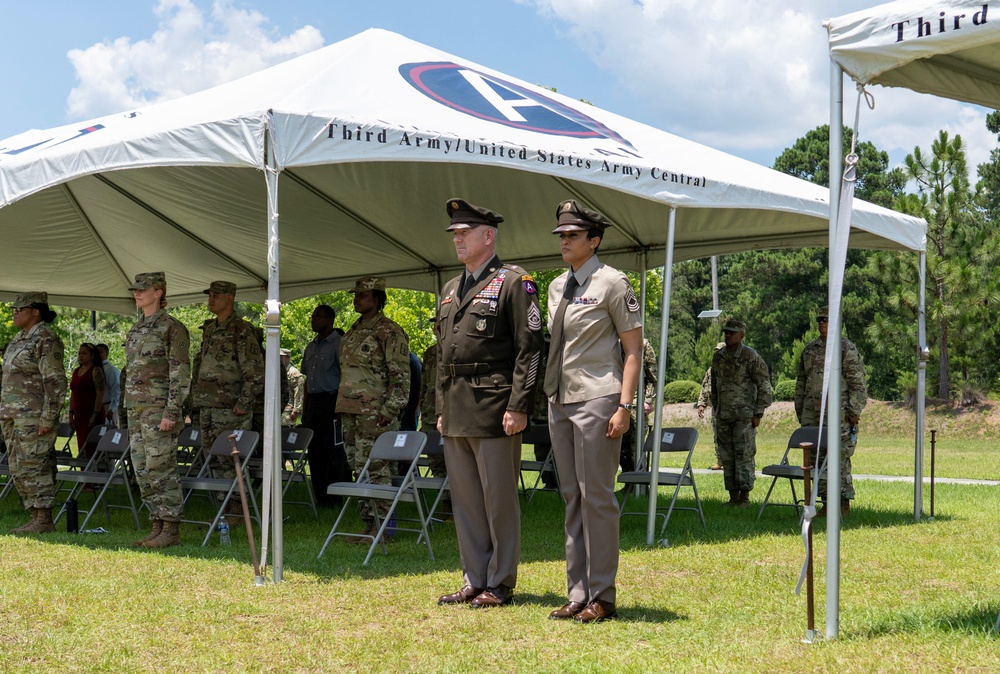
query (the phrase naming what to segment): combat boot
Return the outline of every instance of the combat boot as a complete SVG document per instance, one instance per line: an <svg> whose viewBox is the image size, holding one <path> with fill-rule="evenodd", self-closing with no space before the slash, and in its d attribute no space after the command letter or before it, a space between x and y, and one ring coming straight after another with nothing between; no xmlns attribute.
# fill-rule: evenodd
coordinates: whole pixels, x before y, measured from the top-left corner
<svg viewBox="0 0 1000 674"><path fill-rule="evenodd" d="M729 490L730 499L726 505L730 507L735 507L739 503L740 497L740 490Z"/></svg>
<svg viewBox="0 0 1000 674"><path fill-rule="evenodd" d="M54 532L55 528L52 517L52 508L37 508L33 510L33 519L25 526L20 529L19 533L47 533Z"/></svg>
<svg viewBox="0 0 1000 674"><path fill-rule="evenodd" d="M28 509L30 516L30 520L20 527L10 530L12 534L30 533L31 532L30 528L34 525L38 518L38 509L32 508Z"/></svg>
<svg viewBox="0 0 1000 674"><path fill-rule="evenodd" d="M749 491L740 490L738 500L736 505L740 508L750 508L749 495Z"/></svg>
<svg viewBox="0 0 1000 674"><path fill-rule="evenodd" d="M152 530L145 538L132 542L132 547L142 547L146 544L159 536L163 527L163 520L157 519L152 520Z"/></svg>
<svg viewBox="0 0 1000 674"><path fill-rule="evenodd" d="M173 521L163 521L161 533L155 538L143 544L143 547L151 549L157 549L180 545L181 541L179 534L179 522Z"/></svg>
<svg viewBox="0 0 1000 674"><path fill-rule="evenodd" d="M840 504L841 514L842 519L847 516L850 512L850 500L845 498L841 498Z"/></svg>

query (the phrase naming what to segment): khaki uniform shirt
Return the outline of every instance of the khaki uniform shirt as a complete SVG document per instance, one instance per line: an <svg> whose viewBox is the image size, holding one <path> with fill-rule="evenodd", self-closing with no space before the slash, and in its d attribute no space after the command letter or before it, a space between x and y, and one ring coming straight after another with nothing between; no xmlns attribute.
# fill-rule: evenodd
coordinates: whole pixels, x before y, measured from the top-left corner
<svg viewBox="0 0 1000 674"><path fill-rule="evenodd" d="M560 387L561 399L552 401L563 404L581 402L621 392L623 369L619 334L642 327L639 302L625 274L604 264L594 255L575 272L579 285L570 304L565 311L563 333L565 339ZM567 271L555 279L549 286L548 309L550 335L553 330L552 322L560 304L565 301L562 295L571 271ZM557 362L552 353L560 346L553 341L550 346L549 364Z"/></svg>
<svg viewBox="0 0 1000 674"><path fill-rule="evenodd" d="M9 344L4 355L2 371L2 388L0 392L0 419L39 418L40 424L53 428L58 424L60 411L64 403L67 381L64 363L64 344L48 325L40 321L27 331L20 331Z"/></svg>

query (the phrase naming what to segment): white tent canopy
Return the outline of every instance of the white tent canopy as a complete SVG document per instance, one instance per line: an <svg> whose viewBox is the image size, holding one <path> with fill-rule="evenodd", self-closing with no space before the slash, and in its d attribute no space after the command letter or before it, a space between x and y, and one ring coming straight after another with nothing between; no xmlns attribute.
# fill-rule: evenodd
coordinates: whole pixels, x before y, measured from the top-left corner
<svg viewBox="0 0 1000 674"><path fill-rule="evenodd" d="M831 129L839 129L843 122L843 71L861 85L875 84L906 88L919 92L1000 109L1000 9L995 2L972 2L960 0L907 0L889 3L826 21L832 65L831 102ZM919 520L922 514L923 443L927 348L924 300L925 253L920 254L920 266L916 419L915 440L914 517ZM833 560L828 546L840 544L836 532L828 535L827 636L836 636L838 627L839 560ZM831 136L830 175L839 175L842 158Z"/></svg>
<svg viewBox="0 0 1000 674"><path fill-rule="evenodd" d="M269 160L280 172L281 296L282 301L348 286L358 274L383 273L397 286L433 291L457 266L447 233L443 202L455 194L504 212L500 254L534 269L560 265L550 227L557 202L575 196L608 214L618 224L601 247L606 261L633 270L641 266L637 252L662 249L668 209L680 208L676 241L678 260L752 249L827 245L827 193L824 189L553 93L385 31L372 30L240 80L173 101L46 131L32 131L0 142L0 233L8 248L24 253L7 257L0 273L0 299L26 289L47 289L54 304L121 311L131 308L124 287L135 272L166 269L172 302L198 301L211 279L235 280L241 299L263 300L267 281L267 192L262 171ZM864 203L856 212L851 245L872 248L923 248L924 229L920 221Z"/></svg>
<svg viewBox="0 0 1000 674"><path fill-rule="evenodd" d="M828 32L831 58L858 83L898 87L995 108L1000 106L1000 18L1000 7L997 2L981 2L958 0L900 0L825 21Z"/></svg>
<svg viewBox="0 0 1000 674"><path fill-rule="evenodd" d="M498 246L502 258L533 268L561 266L551 231L556 203L572 196L605 213L617 224L602 243L602 259L624 269L646 269L650 251L665 252L664 299L668 303L671 260L757 249L828 245L829 192L823 188L699 145L378 29L367 32L237 81L178 100L47 131L32 131L0 142L0 234L9 252L0 268L0 300L24 290L47 290L53 304L126 312L133 306L125 287L137 271L165 270L171 302L199 301L212 279L236 281L240 300L268 300L265 462L277 444L277 351L280 321L280 302L347 286L364 273L386 275L393 286L432 290L459 268L446 231L445 200L457 195L505 214ZM923 221L859 202L851 222L851 243L856 247L922 250L926 241ZM275 579L281 576L280 498L273 514ZM669 312L667 303L661 326L661 376ZM651 498L647 537L652 538L656 500Z"/></svg>

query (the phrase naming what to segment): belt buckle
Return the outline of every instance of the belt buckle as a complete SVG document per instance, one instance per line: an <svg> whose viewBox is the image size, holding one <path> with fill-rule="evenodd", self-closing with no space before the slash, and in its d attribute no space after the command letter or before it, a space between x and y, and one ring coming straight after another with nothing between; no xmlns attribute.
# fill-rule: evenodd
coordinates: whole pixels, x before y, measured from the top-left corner
<svg viewBox="0 0 1000 674"><path fill-rule="evenodd" d="M454 363L449 363L447 367L448 367L450 371L449 373L451 377L456 377L457 375L455 365Z"/></svg>

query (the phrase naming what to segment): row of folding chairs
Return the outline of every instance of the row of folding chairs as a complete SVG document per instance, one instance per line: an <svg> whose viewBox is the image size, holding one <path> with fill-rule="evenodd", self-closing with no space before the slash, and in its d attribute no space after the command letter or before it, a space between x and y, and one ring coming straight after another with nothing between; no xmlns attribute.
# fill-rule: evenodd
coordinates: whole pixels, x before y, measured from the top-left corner
<svg viewBox="0 0 1000 674"><path fill-rule="evenodd" d="M386 555L385 538L391 519L395 521L395 531L410 531L418 534L417 543L425 542L431 560L433 553L428 533L433 525L433 514L447 491L447 478L437 478L420 474L421 453L427 456L441 453L441 439L439 434L410 431L393 431L379 436L361 473L355 482L340 482L329 485L327 494L346 498L339 514L319 553L320 558L336 536L364 537L370 541L363 565L367 565L378 548ZM665 428L658 434L649 434L645 446L646 453L651 451L654 442L660 441L660 453L683 453L684 461L681 469L663 468L657 472L657 485L674 487L669 504L657 510L657 516L662 519L661 536L673 512L683 510L697 512L702 524L706 525L691 463L699 432L693 428ZM376 532L368 535L344 529L343 523L352 501L388 502L387 511L391 515L383 519L375 518ZM628 496L642 485L649 485L653 478L651 471L633 471L619 475L618 481L625 487L620 506L620 516L647 514L625 510ZM370 464L374 461L393 461L402 463L407 469L389 485L372 484L369 475ZM407 520L416 526L404 528L397 508L400 503L413 503L417 512L417 520ZM691 488L694 502L692 506L678 505L682 488ZM429 493L431 505L427 506L428 498L423 492ZM539 472L544 469L544 464L536 467ZM532 489L537 490L537 480ZM545 436L535 435L532 439Z"/></svg>

